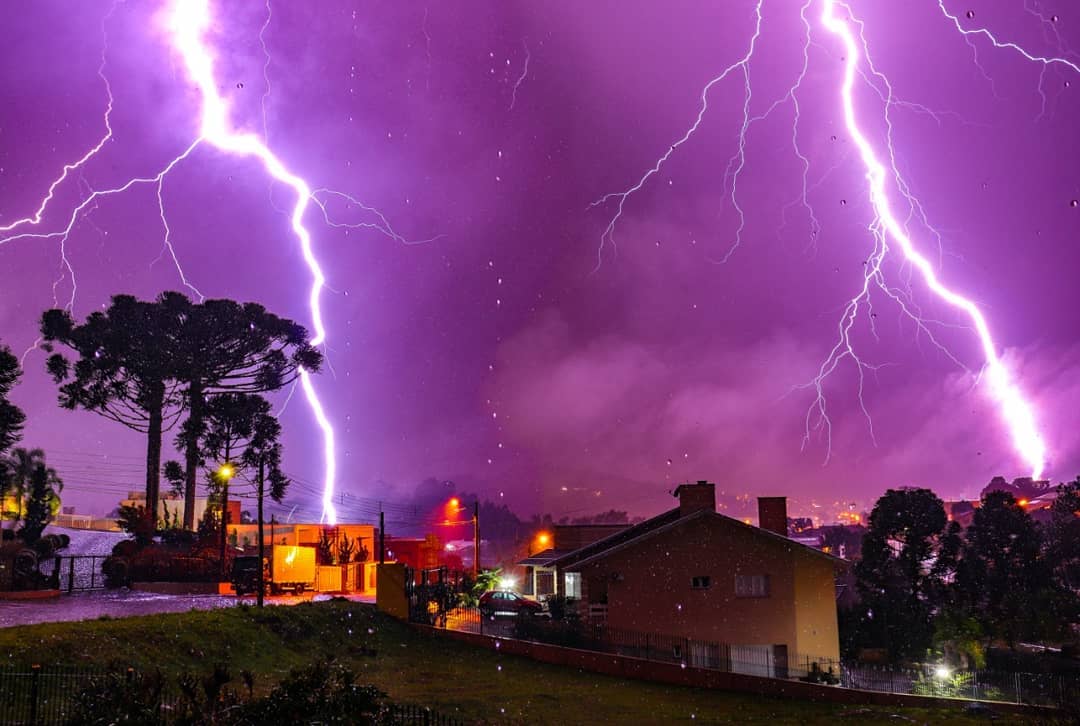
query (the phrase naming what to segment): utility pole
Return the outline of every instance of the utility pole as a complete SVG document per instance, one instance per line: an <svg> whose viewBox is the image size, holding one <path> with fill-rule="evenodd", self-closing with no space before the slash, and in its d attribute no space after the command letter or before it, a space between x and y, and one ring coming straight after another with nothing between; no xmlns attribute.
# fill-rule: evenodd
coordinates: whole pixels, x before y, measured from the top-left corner
<svg viewBox="0 0 1080 726"><path fill-rule="evenodd" d="M478 500L474 504L474 513L473 517L474 531L474 558L473 569L474 581L478 576L480 569L480 546L481 542L479 526L479 504Z"/></svg>
<svg viewBox="0 0 1080 726"><path fill-rule="evenodd" d="M264 521L264 497L265 463L260 455L258 470L257 484L258 488L257 497L258 549L257 607L261 608L264 606L265 574L264 564L265 560Z"/></svg>
<svg viewBox="0 0 1080 726"><path fill-rule="evenodd" d="M385 563L385 523L384 514L381 508L381 504L380 502L379 523L379 563L380 565Z"/></svg>

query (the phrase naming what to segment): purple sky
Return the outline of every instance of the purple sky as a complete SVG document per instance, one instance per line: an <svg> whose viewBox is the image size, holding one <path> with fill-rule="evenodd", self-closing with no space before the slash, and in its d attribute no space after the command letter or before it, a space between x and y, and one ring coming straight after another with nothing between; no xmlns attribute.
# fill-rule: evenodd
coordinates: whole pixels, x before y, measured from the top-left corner
<svg viewBox="0 0 1080 726"><path fill-rule="evenodd" d="M264 36L271 58L265 95L269 145L314 187L335 188L380 209L401 235L434 241L409 247L367 230L342 231L308 218L331 289L324 295L330 365L317 383L339 432L340 488L356 498L409 499L417 483L429 476L500 498L520 512L586 513L611 507L647 514L670 504L667 491L680 480L711 478L727 493L871 501L888 485L928 485L945 496L975 495L991 476L1028 473L978 377L980 357L964 321L936 303L913 277L910 291L934 333L970 371L957 367L881 294L853 336L866 363L882 365L863 394L874 434L859 409L855 368L845 363L825 384L833 426L831 460L819 436L803 447L809 383L834 342L843 305L858 289L873 242L863 169L845 132L838 102L843 53L812 7L809 70L797 96L802 110L797 141L810 163L808 196L822 227L813 239L792 144L792 103L783 104L749 131L737 198L746 218L740 248L723 264L739 223L724 169L736 151L744 98L741 72L714 87L697 132L625 207L616 235L594 274L600 236L615 206L588 209L603 194L631 186L691 124L703 85L747 52L754 2L276 3ZM916 219L909 229L948 284L979 302L1024 392L1035 402L1054 480L1080 472L1080 74L1058 65L1045 70L984 38L972 38L977 56L932 0L900 4L854 3L879 70L892 80L896 163L942 240ZM0 226L30 214L62 167L102 138L106 90L97 74L108 2L20 2L0 10ZM209 295L256 301L307 324L307 276L283 212L292 202L257 166L201 147L165 180L164 201L177 255L194 286ZM41 226L64 226L72 208L92 189L155 173L197 136L197 100L150 4L118 3L106 23L114 137L80 175L61 186ZM183 289L168 254L152 185L104 200L83 217L67 242L80 318L117 294ZM28 412L25 445L43 446L70 486L66 501L97 510L112 508L117 492L140 486L141 438L87 412L66 412L32 351L14 400ZM24 239L0 247L0 339L20 354L36 339L37 317L55 302L53 283L61 272L58 244ZM214 3L221 91L231 100L235 123L261 133L265 87L259 34L267 12L259 3ZM967 27L985 27L1038 53L1080 60L1080 14L1068 2L946 2ZM752 116L785 95L802 65L802 28L796 3L765 0L762 36L750 66ZM309 410L298 395L283 414L287 471L305 483L323 476L319 437ZM856 91L864 128L877 144L885 128L880 99L863 83ZM893 263L886 267L890 283L906 289L908 272ZM344 206L331 206L337 220L371 219ZM312 500L315 485L295 489L292 504ZM54 287L61 305L70 298L70 278Z"/></svg>

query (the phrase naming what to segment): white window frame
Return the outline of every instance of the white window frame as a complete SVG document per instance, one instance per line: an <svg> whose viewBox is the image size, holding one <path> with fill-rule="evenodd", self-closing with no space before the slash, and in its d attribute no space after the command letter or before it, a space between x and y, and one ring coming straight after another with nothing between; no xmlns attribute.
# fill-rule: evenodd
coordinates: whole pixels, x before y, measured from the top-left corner
<svg viewBox="0 0 1080 726"><path fill-rule="evenodd" d="M771 596L770 577L766 574L737 574L735 577L735 598L767 598Z"/></svg>

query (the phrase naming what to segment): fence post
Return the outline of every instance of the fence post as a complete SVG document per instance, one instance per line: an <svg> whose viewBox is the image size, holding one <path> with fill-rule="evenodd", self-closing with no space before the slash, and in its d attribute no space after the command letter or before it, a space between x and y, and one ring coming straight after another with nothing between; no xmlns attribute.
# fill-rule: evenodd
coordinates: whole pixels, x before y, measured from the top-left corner
<svg viewBox="0 0 1080 726"><path fill-rule="evenodd" d="M31 673L30 716L29 722L32 724L37 724L39 689L39 683L41 667L39 664L33 664L31 668Z"/></svg>
<svg viewBox="0 0 1080 726"><path fill-rule="evenodd" d="M75 560L73 555L72 557L69 557L69 574L68 593L73 592L74 586Z"/></svg>

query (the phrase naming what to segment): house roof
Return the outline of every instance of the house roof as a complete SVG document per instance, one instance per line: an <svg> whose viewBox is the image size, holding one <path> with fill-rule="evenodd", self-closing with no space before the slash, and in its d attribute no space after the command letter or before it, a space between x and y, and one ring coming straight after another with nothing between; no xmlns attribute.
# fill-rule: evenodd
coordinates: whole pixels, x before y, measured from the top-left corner
<svg viewBox="0 0 1080 726"><path fill-rule="evenodd" d="M573 571L605 558L609 555L645 540L676 528L687 522L707 518L716 518L731 525L744 528L757 535L790 545L794 551L817 556L838 564L847 565L846 561L774 532L747 524L737 519L706 509L698 511L684 517L679 516L679 509L674 509L644 522L640 526L655 523L631 536L621 539L616 535L600 541L591 546L569 554L555 563L561 567ZM609 542L608 546L599 546Z"/></svg>
<svg viewBox="0 0 1080 726"><path fill-rule="evenodd" d="M560 557L568 553L568 551L549 548L519 561L516 565L547 567Z"/></svg>
<svg viewBox="0 0 1080 726"><path fill-rule="evenodd" d="M635 540L660 527L664 526L680 519L680 509L676 507L652 518L631 526L576 550L565 553L552 563L556 567L566 567L585 558L591 557L597 553L606 551L618 546L627 541Z"/></svg>

